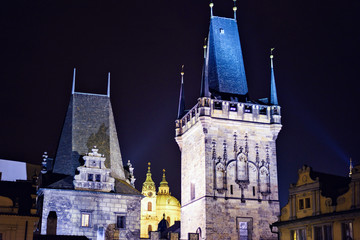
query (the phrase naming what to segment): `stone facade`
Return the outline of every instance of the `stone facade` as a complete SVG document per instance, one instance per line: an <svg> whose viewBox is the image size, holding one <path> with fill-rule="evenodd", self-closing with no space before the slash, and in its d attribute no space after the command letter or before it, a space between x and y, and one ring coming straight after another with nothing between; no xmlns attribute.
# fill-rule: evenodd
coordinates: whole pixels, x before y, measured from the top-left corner
<svg viewBox="0 0 360 240"><path fill-rule="evenodd" d="M99 239L139 239L140 231L140 197L137 195L127 195L112 193L85 191L76 191L76 195L73 190L53 189L39 189L39 200L42 204L41 219L41 233L46 233L48 218L50 212L55 212L57 217L57 222L56 235L72 235L85 236L92 240ZM86 227L82 226L81 218L83 213L89 214L89 226ZM117 217L124 216L126 221L123 229L117 227ZM98 238L98 235L103 235L105 238Z"/></svg>
<svg viewBox="0 0 360 240"><path fill-rule="evenodd" d="M199 232L202 238L211 239L238 239L241 232L239 228L246 226L249 239L274 239L278 237L270 232L269 224L278 219L279 211L276 148L275 141L281 128L280 119L280 107L218 100L207 98L200 98L198 104L186 114L183 118L176 121L176 140L181 150L182 192L181 227L181 239L187 239L187 233Z"/></svg>

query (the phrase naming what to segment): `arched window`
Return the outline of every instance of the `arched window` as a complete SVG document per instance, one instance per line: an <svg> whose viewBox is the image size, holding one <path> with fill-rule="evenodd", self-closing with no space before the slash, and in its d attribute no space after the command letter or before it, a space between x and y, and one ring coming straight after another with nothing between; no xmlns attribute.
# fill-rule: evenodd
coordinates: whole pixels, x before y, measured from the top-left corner
<svg viewBox="0 0 360 240"><path fill-rule="evenodd" d="M57 225L57 215L55 211L50 211L47 219L47 225L46 234L49 235L56 235Z"/></svg>
<svg viewBox="0 0 360 240"><path fill-rule="evenodd" d="M152 230L152 225L148 225L148 231L149 235Z"/></svg>
<svg viewBox="0 0 360 240"><path fill-rule="evenodd" d="M167 220L169 224L170 227L170 218L171 217L167 216Z"/></svg>
<svg viewBox="0 0 360 240"><path fill-rule="evenodd" d="M152 203L150 202L148 202L148 211L152 211Z"/></svg>

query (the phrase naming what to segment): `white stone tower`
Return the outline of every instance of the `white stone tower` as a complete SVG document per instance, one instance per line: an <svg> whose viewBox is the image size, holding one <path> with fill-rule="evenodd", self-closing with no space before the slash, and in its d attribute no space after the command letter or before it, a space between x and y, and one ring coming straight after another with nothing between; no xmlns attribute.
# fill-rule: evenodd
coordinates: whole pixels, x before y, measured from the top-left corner
<svg viewBox="0 0 360 240"><path fill-rule="evenodd" d="M269 224L276 221L279 211L276 147L276 140L281 127L280 107L278 106L271 54L271 89L269 98L258 100L249 99L238 29L236 19L225 18L212 15L207 43L205 47L203 77L200 97L197 104L191 110L185 111L183 80L180 95L178 117L176 121L176 140L181 151L181 239L188 239L188 233L199 233L201 239L277 239L277 235L270 232ZM213 4L209 4L212 10Z"/></svg>

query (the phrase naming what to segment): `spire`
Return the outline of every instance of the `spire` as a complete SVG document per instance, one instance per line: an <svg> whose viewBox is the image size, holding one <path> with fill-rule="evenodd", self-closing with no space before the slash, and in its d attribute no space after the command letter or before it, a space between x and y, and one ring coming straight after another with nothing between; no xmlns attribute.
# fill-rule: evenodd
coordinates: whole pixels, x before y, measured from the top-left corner
<svg viewBox="0 0 360 240"><path fill-rule="evenodd" d="M184 73L184 65L182 65L181 78L181 82L180 95L179 99L178 114L177 118L180 119L184 114L185 108L185 104L184 87L184 83L183 79Z"/></svg>
<svg viewBox="0 0 360 240"><path fill-rule="evenodd" d="M236 4L236 0L232 0L234 1L234 5L233 9L234 13L234 18L236 21L236 13L237 9Z"/></svg>
<svg viewBox="0 0 360 240"><path fill-rule="evenodd" d="M153 183L152 177L151 170L150 168L151 164L152 163L148 162L148 172L147 173L145 182L152 182Z"/></svg>
<svg viewBox="0 0 360 240"><path fill-rule="evenodd" d="M110 97L110 72L108 72L108 83L107 92L107 96Z"/></svg>
<svg viewBox="0 0 360 240"><path fill-rule="evenodd" d="M205 67L206 63L207 47L207 38L205 38L204 43L203 50L204 48L204 62L202 72L202 81L201 86L200 97L210 97L209 89L208 80L209 79L205 78Z"/></svg>
<svg viewBox="0 0 360 240"><path fill-rule="evenodd" d="M164 168L163 170L163 174L162 181L160 183L159 190L158 194L165 194L169 195L170 193L169 194L169 189L168 182L166 180L165 172L166 172Z"/></svg>
<svg viewBox="0 0 360 240"><path fill-rule="evenodd" d="M213 9L214 3L211 1L209 5L210 7L211 18L212 16L213 18Z"/></svg>
<svg viewBox="0 0 360 240"><path fill-rule="evenodd" d="M166 180L166 175L165 174L166 170L164 169L163 168L163 173L162 182L161 180L160 185L166 184L167 186L168 182Z"/></svg>
<svg viewBox="0 0 360 240"><path fill-rule="evenodd" d="M352 160L350 157L349 171L349 177L352 177L352 171L353 167Z"/></svg>
<svg viewBox="0 0 360 240"><path fill-rule="evenodd" d="M273 53L274 48L271 48L271 53L270 57L271 61L271 85L270 100L270 104L273 105L278 105L277 93L276 89L275 80L273 64L273 56L272 51Z"/></svg>
<svg viewBox="0 0 360 240"><path fill-rule="evenodd" d="M73 77L72 90L72 94L76 93L75 92L75 82L76 72L76 68L74 68L73 71Z"/></svg>

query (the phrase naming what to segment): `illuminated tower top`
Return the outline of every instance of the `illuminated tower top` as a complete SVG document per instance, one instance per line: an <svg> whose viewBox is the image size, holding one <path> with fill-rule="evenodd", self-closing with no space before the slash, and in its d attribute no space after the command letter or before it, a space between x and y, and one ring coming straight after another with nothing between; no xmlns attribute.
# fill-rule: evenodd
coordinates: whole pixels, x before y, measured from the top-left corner
<svg viewBox="0 0 360 240"><path fill-rule="evenodd" d="M205 81L207 81L209 85L209 91L214 98L226 100L232 96L237 98L241 101L245 101L248 94L248 90L246 78L243 58L240 41L237 23L235 19L213 16L211 18L208 38L206 58L204 72Z"/></svg>

